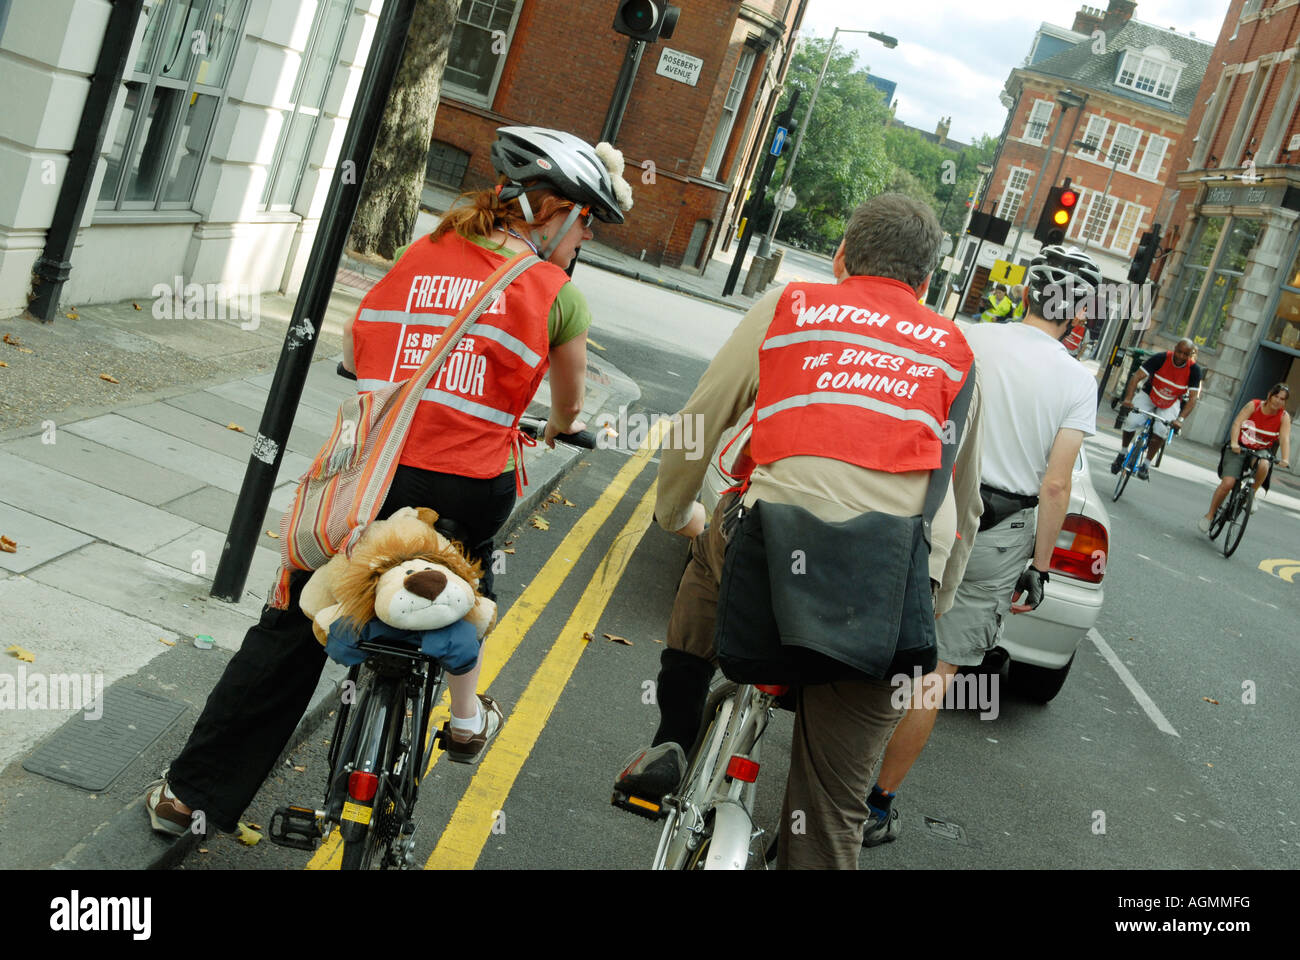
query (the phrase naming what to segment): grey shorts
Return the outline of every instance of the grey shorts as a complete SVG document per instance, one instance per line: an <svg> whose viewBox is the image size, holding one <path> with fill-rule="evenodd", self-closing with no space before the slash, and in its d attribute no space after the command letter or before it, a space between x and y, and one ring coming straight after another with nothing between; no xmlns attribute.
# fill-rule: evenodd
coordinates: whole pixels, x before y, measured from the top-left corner
<svg viewBox="0 0 1300 960"><path fill-rule="evenodd" d="M1002 621L1009 611L1016 581L1034 552L1036 508L1029 508L1010 515L995 527L976 534L964 576L956 591L952 608L937 620L938 660L955 665L973 666L981 663L985 653L997 644Z"/></svg>
<svg viewBox="0 0 1300 960"><path fill-rule="evenodd" d="M1234 453L1229 446L1223 449L1222 467L1219 474L1220 478L1231 478L1235 479L1239 476L1245 458L1250 454L1257 454L1264 451L1253 451L1242 446L1242 453Z"/></svg>

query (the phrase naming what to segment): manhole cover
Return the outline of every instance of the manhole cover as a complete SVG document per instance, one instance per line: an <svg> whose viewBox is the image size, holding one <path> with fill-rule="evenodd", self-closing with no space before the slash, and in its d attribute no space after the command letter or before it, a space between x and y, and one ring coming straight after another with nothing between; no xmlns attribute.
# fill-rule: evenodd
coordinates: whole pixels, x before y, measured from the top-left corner
<svg viewBox="0 0 1300 960"><path fill-rule="evenodd" d="M87 719L84 713L78 713L27 758L21 766L30 772L94 792L103 791L185 711L185 704L146 692L127 688L111 687L103 694L103 714L95 719Z"/></svg>

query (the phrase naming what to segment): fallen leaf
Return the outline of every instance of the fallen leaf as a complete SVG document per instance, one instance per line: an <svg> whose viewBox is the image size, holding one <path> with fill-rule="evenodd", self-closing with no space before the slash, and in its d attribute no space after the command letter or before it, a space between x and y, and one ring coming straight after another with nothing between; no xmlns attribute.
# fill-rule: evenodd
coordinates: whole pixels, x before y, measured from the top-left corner
<svg viewBox="0 0 1300 960"><path fill-rule="evenodd" d="M19 346L17 348L19 352L28 354L32 354L34 351L28 348Z"/></svg>
<svg viewBox="0 0 1300 960"><path fill-rule="evenodd" d="M564 502L564 497L557 491L553 491L547 498L548 502L559 503Z"/></svg>
<svg viewBox="0 0 1300 960"><path fill-rule="evenodd" d="M506 546L511 546L513 542L513 540L508 540L504 542L505 547Z"/></svg>
<svg viewBox="0 0 1300 960"><path fill-rule="evenodd" d="M13 335L7 333L3 335L3 342L13 346L18 346L21 344L21 340L12 336Z"/></svg>
<svg viewBox="0 0 1300 960"><path fill-rule="evenodd" d="M165 638L161 637L157 639L159 642L169 646L175 646L176 642L168 640Z"/></svg>
<svg viewBox="0 0 1300 960"><path fill-rule="evenodd" d="M530 524L534 527L541 530L549 530L549 522L539 516L535 515L530 520Z"/></svg>
<svg viewBox="0 0 1300 960"><path fill-rule="evenodd" d="M116 378L108 374L100 374L100 379L104 380L108 382L116 384L121 383Z"/></svg>
<svg viewBox="0 0 1300 960"><path fill-rule="evenodd" d="M298 772L306 772L307 767L303 765L294 765L292 769Z"/></svg>
<svg viewBox="0 0 1300 960"><path fill-rule="evenodd" d="M17 552L17 542L6 536L0 535L0 551L12 553Z"/></svg>
<svg viewBox="0 0 1300 960"><path fill-rule="evenodd" d="M265 532L267 536L274 539L279 539L279 534L275 532L269 530Z"/></svg>
<svg viewBox="0 0 1300 960"><path fill-rule="evenodd" d="M81 319L74 309L73 311L66 313L65 315L68 319L77 320Z"/></svg>
<svg viewBox="0 0 1300 960"><path fill-rule="evenodd" d="M662 644L664 641L661 639L655 638L653 642Z"/></svg>
<svg viewBox="0 0 1300 960"><path fill-rule="evenodd" d="M251 829L259 831L263 829L262 826L254 822L249 821L244 824Z"/></svg>
<svg viewBox="0 0 1300 960"><path fill-rule="evenodd" d="M138 311L142 309L138 303L133 303L133 308Z"/></svg>
<svg viewBox="0 0 1300 960"><path fill-rule="evenodd" d="M243 427L233 422L228 424L227 429L230 430L243 433L245 430Z"/></svg>
<svg viewBox="0 0 1300 960"><path fill-rule="evenodd" d="M512 555L516 553L515 548L510 548L505 550L504 548L503 553Z"/></svg>
<svg viewBox="0 0 1300 960"><path fill-rule="evenodd" d="M566 498L563 499L563 504L567 506L574 507L577 505Z"/></svg>
<svg viewBox="0 0 1300 960"><path fill-rule="evenodd" d="M199 848L198 852L202 854L206 854L209 852L208 848Z"/></svg>
<svg viewBox="0 0 1300 960"><path fill-rule="evenodd" d="M251 828L251 825L241 822L238 825L238 830L235 837L236 841L245 846L254 846L262 840L262 834L256 830Z"/></svg>
<svg viewBox="0 0 1300 960"><path fill-rule="evenodd" d="M624 637L606 633L603 634L606 639L620 644L629 646L633 645L631 641Z"/></svg>
<svg viewBox="0 0 1300 960"><path fill-rule="evenodd" d="M8 365L6 362L0 361L0 367L8 367Z"/></svg>
<svg viewBox="0 0 1300 960"><path fill-rule="evenodd" d="M34 654L16 645L12 645L7 648L6 652L11 653L20 661L30 663L34 662Z"/></svg>
<svg viewBox="0 0 1300 960"><path fill-rule="evenodd" d="M1219 701L1208 697L1202 697L1203 701L1216 705L1219 705Z"/></svg>
<svg viewBox="0 0 1300 960"><path fill-rule="evenodd" d="M591 632L586 632L583 636L584 641L589 642L594 641L594 636Z"/></svg>

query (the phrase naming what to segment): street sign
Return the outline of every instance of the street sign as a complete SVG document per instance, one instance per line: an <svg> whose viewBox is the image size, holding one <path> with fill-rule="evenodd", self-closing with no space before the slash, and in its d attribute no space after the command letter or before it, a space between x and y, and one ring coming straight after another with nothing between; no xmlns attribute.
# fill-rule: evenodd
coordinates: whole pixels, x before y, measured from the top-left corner
<svg viewBox="0 0 1300 960"><path fill-rule="evenodd" d="M774 200L775 205L783 212L788 212L796 206L797 202L797 197L791 188L787 187L777 191Z"/></svg>
<svg viewBox="0 0 1300 960"><path fill-rule="evenodd" d="M701 59L682 52L668 48L663 48L656 69L656 74L695 87L698 81L704 61Z"/></svg>
<svg viewBox="0 0 1300 960"><path fill-rule="evenodd" d="M1022 282L1026 272L1025 266L998 259L995 262L989 276L989 281L1001 283L1009 286L1013 286Z"/></svg>
<svg viewBox="0 0 1300 960"><path fill-rule="evenodd" d="M774 156L780 156L783 146L788 135L788 131L786 127L777 126L770 152Z"/></svg>
<svg viewBox="0 0 1300 960"><path fill-rule="evenodd" d="M945 234L940 249L940 256L945 257L952 253L954 246L954 242L951 235Z"/></svg>

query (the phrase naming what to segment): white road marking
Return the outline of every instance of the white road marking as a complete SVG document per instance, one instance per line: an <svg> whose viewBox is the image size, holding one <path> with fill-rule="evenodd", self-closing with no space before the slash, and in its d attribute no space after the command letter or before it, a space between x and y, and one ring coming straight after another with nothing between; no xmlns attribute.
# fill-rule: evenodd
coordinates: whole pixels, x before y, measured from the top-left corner
<svg viewBox="0 0 1300 960"><path fill-rule="evenodd" d="M1186 579L1189 575L1172 567L1168 566L1145 555L1138 553L1135 555L1140 559L1155 566Z"/></svg>
<svg viewBox="0 0 1300 960"><path fill-rule="evenodd" d="M1095 627L1088 630L1088 636L1159 730L1179 738L1179 733L1175 730L1151 698L1140 685L1100 634Z"/></svg>

